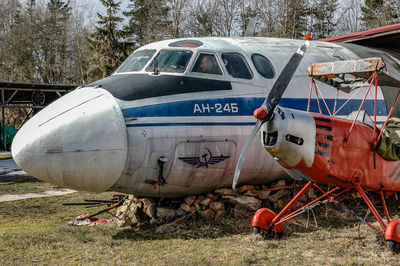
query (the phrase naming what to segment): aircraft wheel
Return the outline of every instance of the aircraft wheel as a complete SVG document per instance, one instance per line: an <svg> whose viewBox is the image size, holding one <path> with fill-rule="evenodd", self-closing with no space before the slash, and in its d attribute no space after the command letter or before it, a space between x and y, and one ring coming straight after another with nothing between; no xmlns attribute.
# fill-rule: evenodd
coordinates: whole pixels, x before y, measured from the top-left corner
<svg viewBox="0 0 400 266"><path fill-rule="evenodd" d="M265 238L278 238L282 236L283 234L283 225L281 224L275 225L270 228L270 225L273 219L276 215L273 211L267 208L260 208L254 215L252 221L253 233L261 235Z"/></svg>
<svg viewBox="0 0 400 266"><path fill-rule="evenodd" d="M399 253L400 249L400 221L398 220L392 220L387 226L385 232L386 245L389 250L393 252Z"/></svg>
<svg viewBox="0 0 400 266"><path fill-rule="evenodd" d="M272 239L281 238L283 236L283 232L278 232L270 230L267 230L259 227L253 226L253 234L255 235L259 235L266 239Z"/></svg>
<svg viewBox="0 0 400 266"><path fill-rule="evenodd" d="M399 243L395 241L391 240L386 240L386 245L388 249L392 252L399 253Z"/></svg>

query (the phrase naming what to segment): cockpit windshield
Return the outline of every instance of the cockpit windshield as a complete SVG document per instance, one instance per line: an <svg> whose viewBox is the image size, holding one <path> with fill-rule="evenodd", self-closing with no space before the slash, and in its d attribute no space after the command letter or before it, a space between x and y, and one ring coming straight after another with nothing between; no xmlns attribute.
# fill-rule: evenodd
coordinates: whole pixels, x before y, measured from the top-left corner
<svg viewBox="0 0 400 266"><path fill-rule="evenodd" d="M188 50L161 50L154 60L152 62L146 69L146 71L155 71L166 72L173 72L180 73L184 72L189 61L192 55L192 52Z"/></svg>
<svg viewBox="0 0 400 266"><path fill-rule="evenodd" d="M142 70L147 63L152 57L156 51L157 50L139 50L141 51L137 51L128 58L120 67L117 71L117 73L138 71Z"/></svg>

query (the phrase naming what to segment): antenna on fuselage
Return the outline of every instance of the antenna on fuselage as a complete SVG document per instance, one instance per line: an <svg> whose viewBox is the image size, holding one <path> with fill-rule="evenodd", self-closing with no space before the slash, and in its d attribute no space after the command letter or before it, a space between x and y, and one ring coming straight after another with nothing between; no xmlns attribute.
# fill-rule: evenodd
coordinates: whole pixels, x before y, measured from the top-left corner
<svg viewBox="0 0 400 266"><path fill-rule="evenodd" d="M244 32L244 37L253 37L254 35L255 29L257 18L255 17L251 18L250 19L246 29L245 34Z"/></svg>

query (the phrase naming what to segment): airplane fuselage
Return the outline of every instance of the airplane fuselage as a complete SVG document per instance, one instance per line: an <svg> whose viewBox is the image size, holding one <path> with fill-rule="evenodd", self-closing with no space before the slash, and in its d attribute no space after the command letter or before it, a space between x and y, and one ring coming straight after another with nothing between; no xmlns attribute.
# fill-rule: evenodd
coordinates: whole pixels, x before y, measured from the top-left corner
<svg viewBox="0 0 400 266"><path fill-rule="evenodd" d="M114 190L144 196L156 196L175 197L206 192L221 187L227 187L231 185L236 163L242 148L256 121L252 113L264 100L276 78L291 56L305 41L268 38L192 38L157 42L141 47L111 76L78 89L55 102L32 118L20 131L16 137L13 152L17 164L37 178L63 186L81 190L96 191ZM303 60L279 104L283 107L305 110L310 83L306 70L311 63L355 59L360 56L339 44L312 42ZM269 154L255 141L251 146L241 173L240 183L255 184L266 183L286 174ZM328 105L333 107L335 96L342 103L353 95L330 89L323 95ZM362 97L361 93L354 96L346 108L338 112L343 118L357 109ZM378 97L378 121L384 121L387 115L386 104L380 91ZM216 68L204 71L205 57L217 64ZM365 106L368 113L372 113L373 100L369 97ZM241 67L243 73L237 74L230 68L232 64ZM317 102L312 100L311 111L317 111ZM34 137L25 137L35 132Z"/></svg>

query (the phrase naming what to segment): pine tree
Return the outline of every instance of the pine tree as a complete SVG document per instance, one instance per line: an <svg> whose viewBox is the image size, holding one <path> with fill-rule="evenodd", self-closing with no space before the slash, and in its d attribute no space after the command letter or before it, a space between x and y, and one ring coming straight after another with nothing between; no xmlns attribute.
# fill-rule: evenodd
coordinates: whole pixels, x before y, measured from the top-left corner
<svg viewBox="0 0 400 266"><path fill-rule="evenodd" d="M282 16L280 34L281 35L277 37L283 37L287 38L298 39L303 37L306 29L306 20L307 6L306 0L284 0L282 4Z"/></svg>
<svg viewBox="0 0 400 266"><path fill-rule="evenodd" d="M88 78L91 80L107 76L114 69L118 66L127 55L127 46L123 39L125 36L124 31L118 28L119 24L123 21L123 18L119 17L118 14L120 10L120 6L121 2L117 2L113 0L100 0L102 4L106 9L106 15L103 15L97 12L98 19L96 29L96 31L89 36L88 40L89 48L93 53L89 62L91 63L88 70Z"/></svg>
<svg viewBox="0 0 400 266"><path fill-rule="evenodd" d="M66 76L65 72L67 59L71 52L68 46L68 23L71 13L71 9L68 2L57 0L50 0L47 4L46 15L43 21L43 30L40 31L40 37L38 40L42 51L42 55L39 59L39 64L41 65L42 71L41 75L43 78L43 82L50 83L64 83Z"/></svg>
<svg viewBox="0 0 400 266"><path fill-rule="evenodd" d="M314 16L312 24L312 34L313 39L318 39L323 38L330 37L333 31L335 30L336 24L334 21L334 16L338 6L337 0L318 0L314 6L313 4L312 11Z"/></svg>
<svg viewBox="0 0 400 266"><path fill-rule="evenodd" d="M361 19L365 24L366 28L371 28L383 26L388 25L395 23L395 19L396 13L391 13L393 12L390 1L378 0L365 0L365 5L361 7L362 15Z"/></svg>
<svg viewBox="0 0 400 266"><path fill-rule="evenodd" d="M168 19L168 9L165 4L163 0L130 0L129 9L131 9L123 13L129 20L124 29L126 34L127 34L135 39L137 44L140 46L156 41L163 39L165 37L170 37L166 34L166 30L171 22Z"/></svg>

